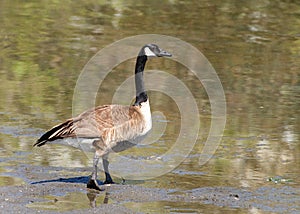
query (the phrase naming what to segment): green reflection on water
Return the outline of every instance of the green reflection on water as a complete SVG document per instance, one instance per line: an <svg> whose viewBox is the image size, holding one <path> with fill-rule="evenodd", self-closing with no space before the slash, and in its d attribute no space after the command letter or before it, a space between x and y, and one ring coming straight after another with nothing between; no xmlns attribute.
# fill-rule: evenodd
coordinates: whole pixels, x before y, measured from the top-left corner
<svg viewBox="0 0 300 214"><path fill-rule="evenodd" d="M234 185L251 187L263 184L266 178L277 176L287 177L299 185L300 147L299 98L300 90L299 81L300 67L299 52L300 48L299 35L300 24L299 15L300 6L294 2L270 1L175 1L104 1L84 0L62 2L54 0L36 2L30 1L9 1L5 0L0 2L0 108L1 134L0 138L1 158L7 158L15 154L12 158L21 158L14 152L21 151L33 152L31 146L42 132L59 122L71 116L73 90L80 72L84 65L96 51L116 40L132 35L147 33L167 34L180 38L192 44L204 53L215 68L221 80L226 94L228 114L225 135L221 145L212 160L206 166L198 166L197 162L210 126L210 103L200 83L181 64L161 59L149 63L148 68L154 69L158 66L182 80L189 88L195 97L198 105L201 119L200 137L190 157L174 172L166 175L155 181L149 181L144 185L180 189L189 189L201 186L220 185ZM163 94L150 91L151 106L153 111L163 111L167 121L166 133L162 138L150 147L127 150L124 155L133 155L140 157L157 155L167 150L173 143L180 128L180 116L175 104ZM90 163L86 156L78 151L67 148L47 146L27 157L21 157L22 161L26 161L46 166L74 166L87 167ZM100 88L97 100L98 104L106 104L111 102L115 88L133 73L134 60L129 60L114 69ZM20 183L12 178L2 177L4 185ZM165 111L167 105L171 110Z"/></svg>
<svg viewBox="0 0 300 214"><path fill-rule="evenodd" d="M90 202L87 196L87 194L79 192L72 192L74 193L69 193L64 196L58 196L48 195L43 198L47 201L39 202L35 202L27 205L28 209L29 208L40 210L49 210L62 212L63 211L77 210L78 209L90 208ZM99 196L96 200L100 200L103 196Z"/></svg>

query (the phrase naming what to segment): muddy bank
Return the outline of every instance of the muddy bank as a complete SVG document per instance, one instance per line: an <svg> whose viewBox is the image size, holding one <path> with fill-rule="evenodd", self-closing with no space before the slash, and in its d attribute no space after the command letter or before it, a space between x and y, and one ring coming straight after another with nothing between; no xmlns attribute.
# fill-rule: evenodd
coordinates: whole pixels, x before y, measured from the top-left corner
<svg viewBox="0 0 300 214"><path fill-rule="evenodd" d="M266 183L266 185L256 189L252 189L224 186L195 188L191 190L185 190L162 188L149 188L145 186L143 182L125 181L125 185L117 184L107 186L102 185L103 191L94 191L86 189L86 183L88 179L89 168L40 167L29 164L19 164L21 165L10 166L11 172L5 173L7 177L16 178L22 181L18 184L0 187L0 208L3 213L33 213L31 212L54 213L62 212L71 213L169 213L197 213L201 212L208 213L224 212L231 213L242 213L256 210L264 212L281 213L300 213L300 189L290 184L284 184ZM98 181L100 185L102 181Z"/></svg>
<svg viewBox="0 0 300 214"><path fill-rule="evenodd" d="M226 207L232 211L251 210L258 210L275 213L300 213L300 190L295 188L286 186L270 187L262 187L252 191L245 189L226 187L207 187L181 192L176 192L164 189L148 188L138 185L119 185L103 186L104 191L100 192L87 190L84 183L69 183L56 181L58 182L40 183L1 187L0 201L0 208L3 213L31 213L35 212L50 213L57 213L63 211L67 213L142 213L152 213L159 213L164 212L169 213L168 207L168 203L182 205L182 209L191 209L188 211L201 211L201 205L213 205L216 207ZM148 204L147 209L143 209L143 204Z"/></svg>

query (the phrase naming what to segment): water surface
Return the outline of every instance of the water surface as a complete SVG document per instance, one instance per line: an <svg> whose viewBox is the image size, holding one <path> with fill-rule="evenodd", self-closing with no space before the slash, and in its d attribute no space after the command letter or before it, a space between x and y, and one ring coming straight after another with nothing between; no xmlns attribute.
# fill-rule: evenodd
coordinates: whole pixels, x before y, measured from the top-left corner
<svg viewBox="0 0 300 214"><path fill-rule="evenodd" d="M72 116L72 97L76 81L83 67L96 52L107 45L124 37L147 33L164 34L180 38L198 48L209 60L219 76L224 88L227 104L227 123L220 146L209 162L201 167L197 164L209 130L211 117L209 100L200 82L183 66L168 59L155 59L147 64L147 69L160 69L168 72L184 82L193 94L198 105L201 123L198 140L192 152L178 168L158 178L144 181L140 185L148 187L166 188L176 191L192 190L200 187L225 186L254 188L277 185L300 187L299 173L300 161L300 129L299 125L300 89L299 79L300 63L299 16L300 6L296 3L278 1L195 1L126 1L98 2L92 0L60 3L56 1L38 2L1 1L0 6L0 122L0 173L0 186L14 185L38 181L18 172L18 166L31 165L45 167L76 167L90 169L90 161L82 151L58 146L46 146L41 149L33 149L32 144L44 131L56 124ZM153 117L154 125L153 134L160 131L160 127L165 127L165 134L150 146L133 148L122 154L136 158L146 158L162 154L174 144L180 129L180 112L172 99L162 93L149 91L152 112L157 112ZM132 75L134 63L134 58L121 64L110 73L98 92L97 104L101 105L111 103L115 91L121 83ZM159 205L175 212L188 212L182 204L182 211L178 204L164 202ZM143 205L138 210L145 213L158 205L149 203ZM88 175L89 171L71 174L70 170L66 170L65 177ZM118 162L111 162L112 167L118 168ZM198 205L193 204L191 209L196 210Z"/></svg>

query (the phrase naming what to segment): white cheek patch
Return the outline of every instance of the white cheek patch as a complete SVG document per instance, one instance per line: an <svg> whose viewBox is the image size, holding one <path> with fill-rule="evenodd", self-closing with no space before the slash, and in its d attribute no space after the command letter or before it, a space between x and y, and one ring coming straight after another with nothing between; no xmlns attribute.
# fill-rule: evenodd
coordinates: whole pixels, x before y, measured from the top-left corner
<svg viewBox="0 0 300 214"><path fill-rule="evenodd" d="M153 56L155 57L157 55L151 51L149 47L145 47L144 51L146 56L150 57Z"/></svg>

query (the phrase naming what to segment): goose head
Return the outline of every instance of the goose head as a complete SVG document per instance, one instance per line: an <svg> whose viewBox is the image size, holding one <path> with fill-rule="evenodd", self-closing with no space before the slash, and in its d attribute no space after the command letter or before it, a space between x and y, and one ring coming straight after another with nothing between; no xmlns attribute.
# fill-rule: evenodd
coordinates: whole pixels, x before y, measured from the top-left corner
<svg viewBox="0 0 300 214"><path fill-rule="evenodd" d="M139 56L156 57L170 57L173 55L167 52L168 51L163 50L160 48L155 44L148 44L144 46L143 47L140 51L139 54Z"/></svg>

